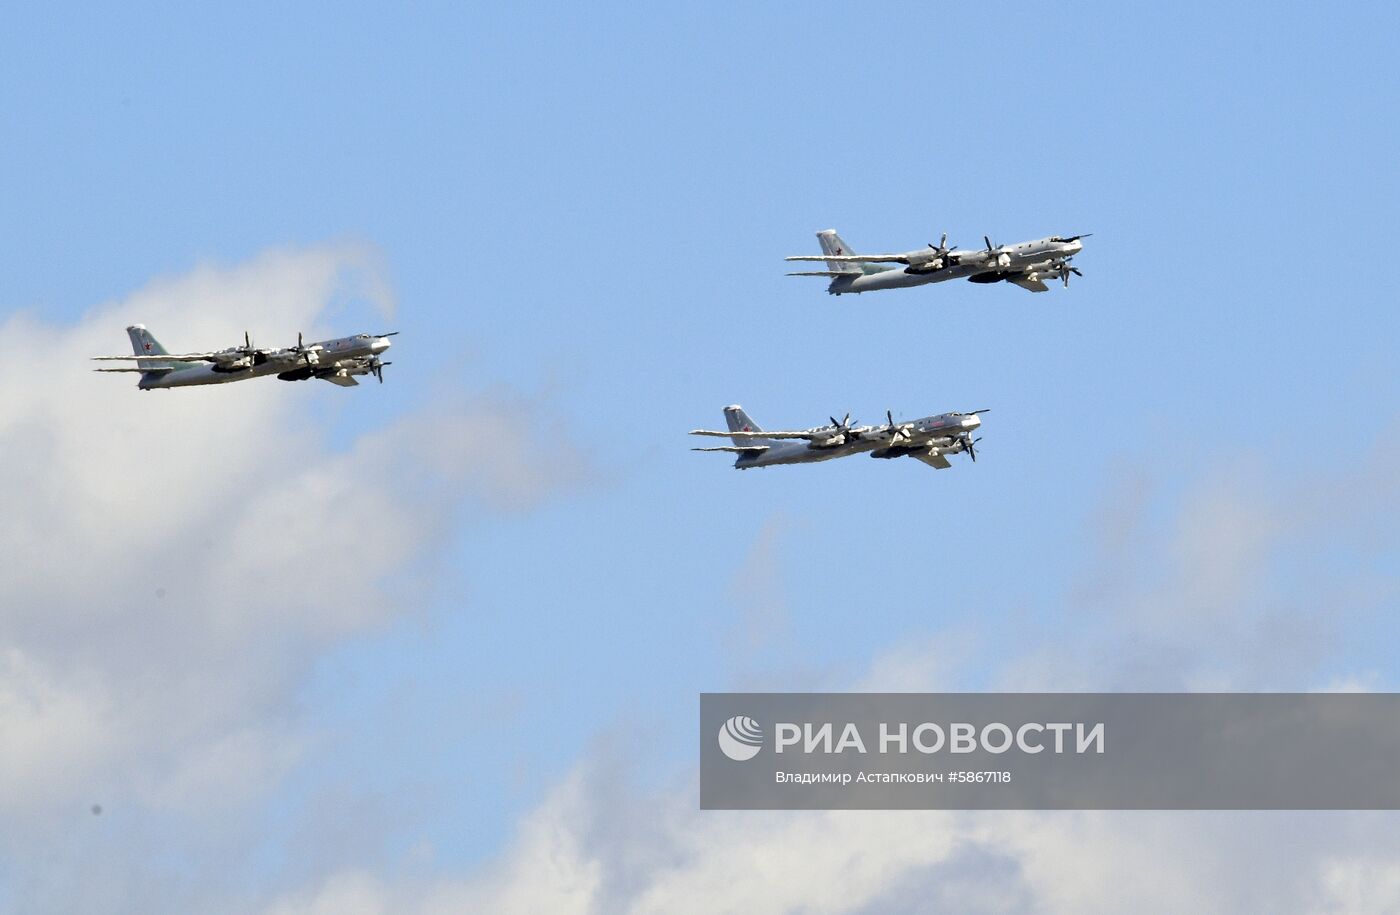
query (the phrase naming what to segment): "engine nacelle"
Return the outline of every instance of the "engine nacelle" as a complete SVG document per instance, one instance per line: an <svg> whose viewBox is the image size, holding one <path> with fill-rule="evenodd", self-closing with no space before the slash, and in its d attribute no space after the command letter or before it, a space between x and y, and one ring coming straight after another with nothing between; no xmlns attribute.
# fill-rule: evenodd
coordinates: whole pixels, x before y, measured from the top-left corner
<svg viewBox="0 0 1400 915"><path fill-rule="evenodd" d="M924 272L931 272L946 266L945 257L933 248L907 253L908 265L907 272L915 273Z"/></svg>
<svg viewBox="0 0 1400 915"><path fill-rule="evenodd" d="M254 364L251 358L247 356L237 356L239 357L225 358L221 359L213 363L212 368L214 372L229 373L243 371L251 368Z"/></svg>

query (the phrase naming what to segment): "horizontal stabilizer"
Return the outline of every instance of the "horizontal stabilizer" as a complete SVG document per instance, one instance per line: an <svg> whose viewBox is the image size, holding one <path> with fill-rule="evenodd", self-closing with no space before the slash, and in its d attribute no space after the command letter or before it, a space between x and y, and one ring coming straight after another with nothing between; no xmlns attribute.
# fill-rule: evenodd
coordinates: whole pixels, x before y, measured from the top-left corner
<svg viewBox="0 0 1400 915"><path fill-rule="evenodd" d="M726 446L703 448L693 448L690 450L709 452L752 453L758 453L768 450L770 446L749 445L751 446Z"/></svg>

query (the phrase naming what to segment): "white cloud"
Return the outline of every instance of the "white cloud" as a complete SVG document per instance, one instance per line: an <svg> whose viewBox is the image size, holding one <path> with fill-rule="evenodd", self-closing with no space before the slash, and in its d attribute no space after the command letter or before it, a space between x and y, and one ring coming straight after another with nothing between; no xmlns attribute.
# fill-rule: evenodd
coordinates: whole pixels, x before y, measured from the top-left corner
<svg viewBox="0 0 1400 915"><path fill-rule="evenodd" d="M1386 857L1400 851L1387 822L1373 819L1356 829L1351 814L1285 812L968 812L898 811L708 812L696 810L691 789L643 793L631 784L618 785L586 763L521 823L516 842L500 859L474 876L396 880L359 871L329 876L314 889L290 894L269 906L268 913L311 910L333 898L350 910L441 915L458 912L661 913L795 912L864 913L920 911L1077 913L1087 911L1387 911L1395 877Z"/></svg>
<svg viewBox="0 0 1400 915"><path fill-rule="evenodd" d="M1220 465L1177 497L1175 511L1152 513L1153 488L1145 474L1129 470L1110 488L1093 530L1099 551L1090 555L1075 590L1060 602L1036 609L1030 631L1044 633L1037 646L1003 664L998 688L1035 690L1084 689L1305 690L1354 679L1368 672L1345 669L1337 646L1365 631L1400 594L1380 543L1396 543L1400 496L1394 468L1400 465L1400 437L1392 433L1359 460L1340 462L1325 474L1291 474L1253 460Z"/></svg>
<svg viewBox="0 0 1400 915"><path fill-rule="evenodd" d="M362 873L348 873L336 876L314 892L294 895L280 901L267 910L267 915L384 915L398 910L391 908L388 891L382 883L371 875Z"/></svg>
<svg viewBox="0 0 1400 915"><path fill-rule="evenodd" d="M233 268L205 267L97 308L74 327L53 327L21 314L5 322L6 339L25 341L0 367L0 442L8 467L0 485L0 768L0 847L8 871L26 875L0 899L32 911L248 908L233 876L213 881L222 849L240 842L237 823L315 744L287 701L313 660L336 641L405 612L384 581L432 552L469 502L497 511L523 510L588 476L581 453L554 435L535 448L540 406L513 394L444 398L334 451L309 415L314 388L267 381L191 392L137 393L126 377L87 373L86 356L122 349L124 324L144 321L170 346L205 345L253 331L267 341L308 330L351 289L389 307L372 252L351 245L272 253ZM647 790L603 759L589 757L520 823L512 846L475 874L402 874L358 862L272 900L268 913L813 911L1387 910L1393 908L1400 843L1386 818L1344 814L1184 813L698 812L691 783ZM1395 595L1378 566L1331 560L1309 548L1319 528L1348 559L1381 557L1395 544L1396 442L1390 439L1362 464L1321 479L1261 485L1259 468L1227 469L1187 494L1179 513L1155 519L1151 476L1130 471L1102 516L1102 551L1063 606L1039 608L1059 628L992 676L1003 688L1230 687L1352 688L1381 685L1374 671L1345 669L1328 650L1334 636ZM975 641L942 631L883 652L860 683L863 689L946 689L979 660ZM785 622L777 527L766 528L735 585L759 637ZM177 882L149 860L173 853L159 824L178 821L213 886ZM93 881L72 880L103 828L126 829L127 856L110 856ZM131 809L154 814L158 827L131 828Z"/></svg>
<svg viewBox="0 0 1400 915"><path fill-rule="evenodd" d="M381 875L365 892L390 901L387 911L429 913L461 911L656 912L960 912L1393 911L1400 896L1400 840L1392 814L1341 812L1134 811L1078 812L726 812L697 810L693 783L646 790L604 753L589 757L520 824L513 846L476 874L398 881ZM1259 467L1226 469L1186 493L1177 512L1154 518L1149 476L1132 472L1108 501L1099 531L1102 549L1064 605L1034 608L1054 623L1047 638L1010 662L998 658L1001 688L1049 689L1218 686L1352 689L1383 686L1373 670L1351 670L1330 646L1338 633L1365 627L1374 609L1394 593L1380 584L1386 568L1355 561L1396 540L1395 442L1392 438L1359 464L1340 466L1324 479L1272 479ZM959 633L930 633L925 640L893 646L874 660L859 689L949 689L979 660L976 641ZM1327 540L1343 552L1335 563L1313 549L1318 505L1328 505ZM1319 620L1318 595L1342 595ZM1301 580L1292 575L1300 556L1308 568Z"/></svg>
<svg viewBox="0 0 1400 915"><path fill-rule="evenodd" d="M507 392L437 398L387 426L362 431L345 450L334 450L312 412L317 396L363 397L376 392L265 380L189 391L137 392L132 376L88 372L90 355L127 352L126 324L144 322L169 348L220 346L250 329L262 343L321 333L325 314L353 298L386 313L392 306L373 251L354 244L272 252L233 267L205 266L94 309L73 327L51 326L22 313L6 320L0 332L20 344L0 364L0 447L7 469L0 482L0 711L0 852L12 867L34 862L33 832L102 803L107 821L141 811L206 826L246 810L280 782L315 738L296 719L290 698L316 658L338 640L410 609L384 585L397 572L434 555L465 504L499 512L525 509L588 476L585 460L536 402ZM25 910L72 909L79 889L37 879L23 900ZM532 430L551 427L549 442L538 441Z"/></svg>
<svg viewBox="0 0 1400 915"><path fill-rule="evenodd" d="M1348 859L1329 859L1321 866L1321 882L1325 893L1312 910L1318 913L1347 913L1351 915L1379 915L1400 911L1400 864L1392 857L1382 858L1364 854Z"/></svg>

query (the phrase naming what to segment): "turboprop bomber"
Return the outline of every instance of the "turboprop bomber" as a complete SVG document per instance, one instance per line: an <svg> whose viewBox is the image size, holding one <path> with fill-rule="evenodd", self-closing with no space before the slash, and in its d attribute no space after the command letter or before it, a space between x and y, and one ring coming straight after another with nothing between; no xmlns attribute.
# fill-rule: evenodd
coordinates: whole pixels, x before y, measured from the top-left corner
<svg viewBox="0 0 1400 915"><path fill-rule="evenodd" d="M246 331L244 345L216 351L178 354L170 354L144 326L138 324L126 328L134 351L133 356L98 356L95 361L135 361L135 367L99 368L94 371L140 373L138 388L146 390L226 383L271 375L289 381L317 378L345 387L356 386L355 376L372 375L383 383L383 368L390 364L379 357L392 345L388 338L398 333L362 334L306 344L299 332L296 346L272 349L255 347Z"/></svg>
<svg viewBox="0 0 1400 915"><path fill-rule="evenodd" d="M947 234L943 234L938 244L929 243L927 248L896 254L855 254L832 228L816 234L823 254L786 257L786 261L825 261L828 270L788 273L793 276L818 276L831 278L827 293L836 295L916 286L965 278L974 283L985 284L1006 281L1033 292L1048 291L1046 281L1058 279L1067 288L1070 275L1082 276L1082 272L1071 264L1071 259L1082 250L1081 240L1089 235L1055 236L1009 245L994 245L989 237L984 236L985 248L961 251L947 245Z"/></svg>
<svg viewBox="0 0 1400 915"><path fill-rule="evenodd" d="M727 431L692 430L691 435L729 437L733 445L691 450L736 453L735 469L818 462L862 453L878 458L912 457L937 469L949 469L948 454L966 453L975 463L976 457L974 431L981 426L980 414L989 412L984 409L964 413L956 412L930 416L906 422L895 422L891 412L887 411L887 424L852 426L849 413L841 421L832 416L830 424L799 431L762 431L739 405L724 407Z"/></svg>

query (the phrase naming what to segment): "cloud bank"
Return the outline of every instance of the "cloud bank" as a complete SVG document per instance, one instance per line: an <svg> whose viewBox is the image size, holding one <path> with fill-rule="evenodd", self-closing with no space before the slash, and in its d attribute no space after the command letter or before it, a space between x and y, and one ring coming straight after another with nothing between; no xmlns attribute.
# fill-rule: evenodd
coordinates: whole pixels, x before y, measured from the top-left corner
<svg viewBox="0 0 1400 915"><path fill-rule="evenodd" d="M662 789L648 788L620 760L647 758L641 745L609 746L586 760L520 823L514 843L499 859L471 875L441 874L408 879L353 868L283 896L267 911L451 912L1035 912L1070 913L1093 911L1385 912L1400 909L1400 830L1389 812L731 812L698 810L692 771ZM1360 460L1319 473L1288 474L1255 459L1223 464L1181 488L1155 484L1147 466L1124 469L1111 484L1089 530L1098 547L1063 599L1026 610L1026 636L1018 647L993 649L965 632L927 634L927 639L895 645L874 660L856 687L867 690L955 690L970 667L991 666L993 689L1329 689L1379 685L1381 676L1338 648L1364 637L1396 604L1394 556L1400 533L1400 436L1389 434ZM772 585L782 579L771 528L762 533L734 586L742 625L757 593L765 607L784 605Z"/></svg>
<svg viewBox="0 0 1400 915"><path fill-rule="evenodd" d="M354 301L393 308L374 251L353 245L269 252L247 263L161 280L60 327L20 313L3 325L16 351L0 364L0 454L0 556L0 906L17 911L265 911L269 913L1088 911L1393 911L1400 907L1400 833L1391 814L1219 813L699 812L692 771L657 789L628 770L646 751L606 741L526 815L500 857L470 874L328 860L318 877L283 890L250 889L242 863L257 845L258 807L315 747L317 736L297 715L294 694L318 656L411 610L389 583L437 555L467 507L498 514L526 511L586 482L586 460L530 398L508 393L443 396L340 444L314 410L318 389L266 381L191 392L137 393L127 378L86 372L88 355L121 351L123 325L141 320L173 347L239 338L246 327L271 340L309 332ZM1025 610L1020 644L988 647L968 632L932 631L888 648L853 685L862 689L952 689L970 667L1001 689L1376 688L1385 678L1347 651L1395 606L1400 435L1388 435L1360 462L1291 477L1258 460L1226 464L1185 486L1155 483L1151 466L1129 467L1111 483L1089 533L1098 546L1068 595ZM728 636L751 662L775 633L801 626L783 592L781 524L762 530L732 589L741 614ZM531 436L550 427L548 448Z"/></svg>
<svg viewBox="0 0 1400 915"><path fill-rule="evenodd" d="M127 352L125 325L145 322L171 349L240 340L245 327L269 341L319 333L328 315L366 302L386 318L394 307L374 251L358 245L332 245L270 252L237 266L205 266L95 308L72 326L54 326L22 313L4 321L5 338L21 342L0 365L0 453L6 456L0 483L0 736L0 902L24 911L174 910L200 896L201 887L181 887L179 859L187 853L207 878L216 852L315 742L292 701L315 660L332 646L411 610L388 586L394 577L435 556L466 506L493 513L521 512L579 484L587 473L584 458L537 402L507 392L439 397L385 425L359 430L340 446L316 408L318 387L266 379L193 391L137 392L131 375L92 374L89 355ZM130 845L129 874L83 874L94 832L119 821ZM546 448L528 430L554 428ZM373 397L377 388L326 393Z"/></svg>

